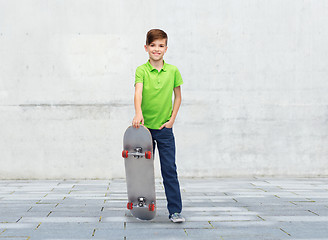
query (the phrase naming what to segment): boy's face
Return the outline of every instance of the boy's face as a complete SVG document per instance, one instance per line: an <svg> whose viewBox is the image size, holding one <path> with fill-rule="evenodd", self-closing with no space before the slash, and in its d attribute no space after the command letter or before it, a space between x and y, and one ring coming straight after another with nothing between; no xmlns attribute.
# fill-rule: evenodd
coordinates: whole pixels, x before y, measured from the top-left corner
<svg viewBox="0 0 328 240"><path fill-rule="evenodd" d="M154 61L158 61L163 60L163 57L167 50L166 41L166 39L158 39L147 45L144 46L146 51L147 52L148 52L150 59L152 59Z"/></svg>

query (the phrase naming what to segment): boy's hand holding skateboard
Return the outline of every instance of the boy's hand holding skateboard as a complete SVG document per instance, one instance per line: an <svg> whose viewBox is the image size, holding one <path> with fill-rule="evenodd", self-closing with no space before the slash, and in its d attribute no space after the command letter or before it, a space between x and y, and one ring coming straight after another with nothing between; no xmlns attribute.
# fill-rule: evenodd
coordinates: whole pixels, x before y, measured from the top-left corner
<svg viewBox="0 0 328 240"><path fill-rule="evenodd" d="M143 124L144 126L144 119L142 113L140 114L136 114L133 120L132 124L134 128L139 128L140 126L140 122L142 126Z"/></svg>

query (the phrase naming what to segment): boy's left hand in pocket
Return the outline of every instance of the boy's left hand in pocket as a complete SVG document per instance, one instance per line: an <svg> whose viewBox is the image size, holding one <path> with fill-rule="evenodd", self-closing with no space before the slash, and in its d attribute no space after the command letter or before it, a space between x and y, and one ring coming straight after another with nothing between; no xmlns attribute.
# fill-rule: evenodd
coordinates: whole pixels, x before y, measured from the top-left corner
<svg viewBox="0 0 328 240"><path fill-rule="evenodd" d="M165 123L158 129L160 130L164 128L164 127L167 128L172 128L174 123L174 122L169 121Z"/></svg>

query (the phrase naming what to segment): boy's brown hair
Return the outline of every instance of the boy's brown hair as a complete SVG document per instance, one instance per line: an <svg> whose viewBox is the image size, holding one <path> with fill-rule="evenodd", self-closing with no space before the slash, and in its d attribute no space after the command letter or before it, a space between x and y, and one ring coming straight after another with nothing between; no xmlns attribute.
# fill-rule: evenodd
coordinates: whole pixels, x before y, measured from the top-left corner
<svg viewBox="0 0 328 240"><path fill-rule="evenodd" d="M146 38L146 45L150 45L153 41L160 39L165 39L166 41L166 46L168 42L168 37L166 33L162 30L158 29L153 29L149 31L148 32Z"/></svg>

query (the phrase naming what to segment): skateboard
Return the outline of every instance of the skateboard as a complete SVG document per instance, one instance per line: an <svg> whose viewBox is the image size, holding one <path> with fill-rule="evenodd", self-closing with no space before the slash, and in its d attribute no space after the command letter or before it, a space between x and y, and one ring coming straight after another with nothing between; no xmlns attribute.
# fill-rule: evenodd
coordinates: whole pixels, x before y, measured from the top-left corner
<svg viewBox="0 0 328 240"><path fill-rule="evenodd" d="M127 208L131 211L132 215L137 218L143 220L150 220L154 218L156 214L156 202L155 185L154 170L153 147L152 137L151 134L147 128L141 125L139 128L128 127L124 134L122 156L125 162L125 168L128 199Z"/></svg>

